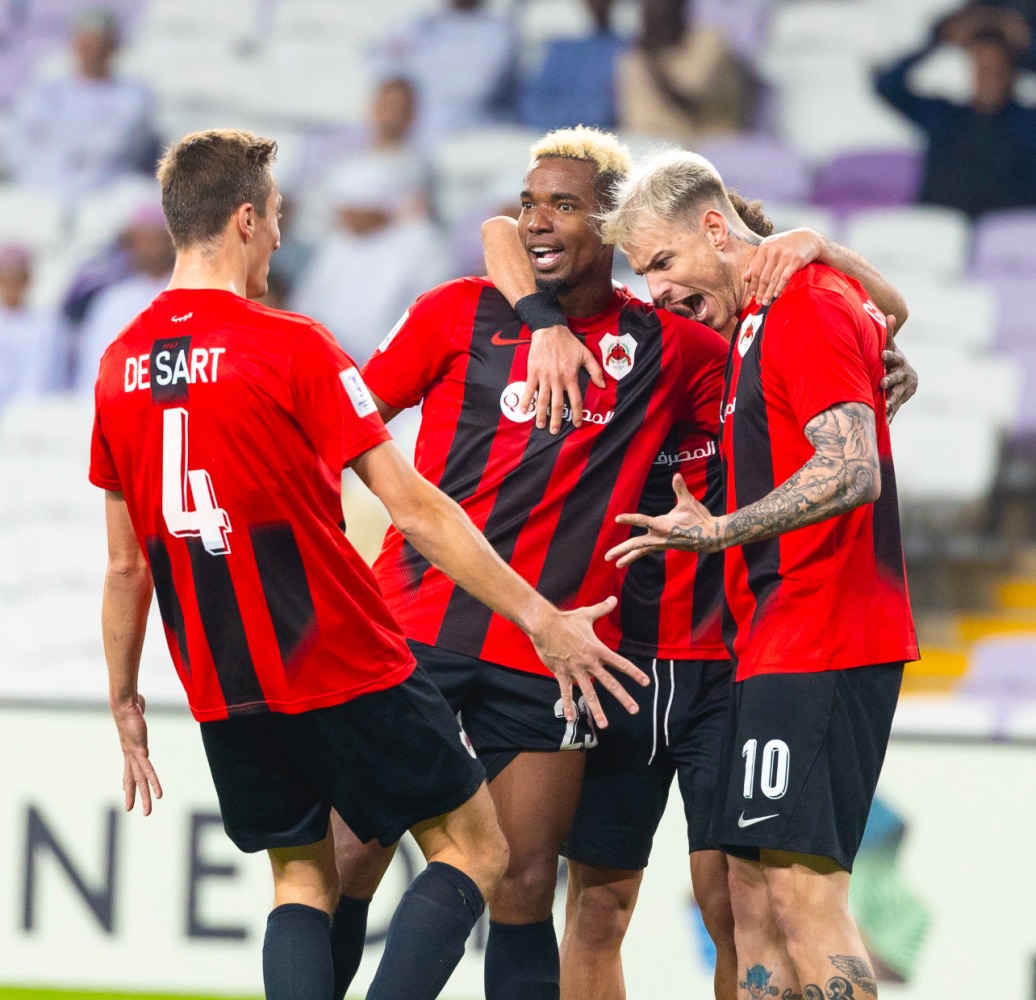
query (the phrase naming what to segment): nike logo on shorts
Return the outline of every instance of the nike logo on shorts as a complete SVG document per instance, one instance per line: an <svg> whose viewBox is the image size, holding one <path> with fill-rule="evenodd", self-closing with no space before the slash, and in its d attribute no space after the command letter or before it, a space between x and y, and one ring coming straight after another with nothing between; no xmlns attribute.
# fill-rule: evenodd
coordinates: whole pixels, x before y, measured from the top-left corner
<svg viewBox="0 0 1036 1000"><path fill-rule="evenodd" d="M780 814L772 814L745 820L743 810L738 819L738 827L742 829L770 819L775 818Z"/></svg>
<svg viewBox="0 0 1036 1000"><path fill-rule="evenodd" d="M510 346L526 344L527 345L531 343L530 338L518 338L510 339L502 337L502 331L497 331L490 340L492 344L498 346Z"/></svg>

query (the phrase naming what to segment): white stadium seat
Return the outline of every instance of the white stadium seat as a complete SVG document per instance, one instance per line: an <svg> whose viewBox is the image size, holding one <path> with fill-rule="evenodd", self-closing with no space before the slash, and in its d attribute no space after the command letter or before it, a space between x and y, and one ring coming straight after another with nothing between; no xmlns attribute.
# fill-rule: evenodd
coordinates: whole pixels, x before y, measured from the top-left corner
<svg viewBox="0 0 1036 1000"><path fill-rule="evenodd" d="M44 252L58 248L67 231L65 204L58 195L24 185L11 183L0 185L0 242L14 242L22 244L36 252Z"/></svg>
<svg viewBox="0 0 1036 1000"><path fill-rule="evenodd" d="M995 343L1000 305L995 290L980 282L964 280L938 281L879 265L885 275L904 296L910 311L902 342L908 352L912 344L931 345L946 350L957 350L973 354L987 351ZM846 236L847 245L857 249L851 234ZM861 249L861 253L870 258L870 254Z"/></svg>
<svg viewBox="0 0 1036 1000"><path fill-rule="evenodd" d="M934 206L912 206L900 208L870 209L859 211L847 219L843 233L843 242L865 257L883 272L903 275L912 274L939 280L954 279L963 273L967 261L970 227L967 217L957 210Z"/></svg>

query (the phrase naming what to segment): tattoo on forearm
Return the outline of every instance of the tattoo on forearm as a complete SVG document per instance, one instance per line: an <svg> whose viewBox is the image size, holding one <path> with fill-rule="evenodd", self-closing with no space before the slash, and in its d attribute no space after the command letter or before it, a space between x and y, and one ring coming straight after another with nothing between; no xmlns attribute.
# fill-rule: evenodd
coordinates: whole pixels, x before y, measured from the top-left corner
<svg viewBox="0 0 1036 1000"><path fill-rule="evenodd" d="M796 473L765 497L735 512L728 517L723 534L723 547L765 539L842 514L871 499L880 480L874 411L869 406L859 403L846 403L828 409L811 420L805 427L805 434L816 454Z"/></svg>

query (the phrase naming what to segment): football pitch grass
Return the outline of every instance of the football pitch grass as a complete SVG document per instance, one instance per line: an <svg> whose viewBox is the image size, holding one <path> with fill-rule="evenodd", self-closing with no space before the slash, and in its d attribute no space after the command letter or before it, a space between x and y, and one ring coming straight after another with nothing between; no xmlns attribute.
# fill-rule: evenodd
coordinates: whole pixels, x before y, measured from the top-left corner
<svg viewBox="0 0 1036 1000"><path fill-rule="evenodd" d="M0 1000L262 1000L256 996L236 996L232 998L225 995L220 996L189 994L150 993L64 990L32 988L12 988L0 987Z"/></svg>

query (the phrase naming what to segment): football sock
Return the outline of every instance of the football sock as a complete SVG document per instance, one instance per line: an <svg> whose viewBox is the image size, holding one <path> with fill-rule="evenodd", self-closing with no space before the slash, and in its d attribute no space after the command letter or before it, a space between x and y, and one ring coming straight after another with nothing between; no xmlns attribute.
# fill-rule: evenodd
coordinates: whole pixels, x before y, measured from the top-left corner
<svg viewBox="0 0 1036 1000"><path fill-rule="evenodd" d="M431 862L406 891L391 920L382 959L367 995L367 1000L431 1000L438 996L463 954L466 940L485 907L482 895L476 884L462 871L445 863Z"/></svg>
<svg viewBox="0 0 1036 1000"><path fill-rule="evenodd" d="M360 900L342 894L332 918L330 938L334 977L334 1000L343 1000L360 965L364 948L368 915L371 900Z"/></svg>
<svg viewBox="0 0 1036 1000"><path fill-rule="evenodd" d="M285 904L275 908L269 915L263 949L263 971L266 1000L332 1000L333 976L329 935L330 919L322 910L300 904Z"/></svg>
<svg viewBox="0 0 1036 1000"><path fill-rule="evenodd" d="M536 923L513 925L490 921L484 967L486 1000L560 1000L560 964L557 940L552 917Z"/></svg>

